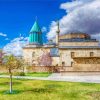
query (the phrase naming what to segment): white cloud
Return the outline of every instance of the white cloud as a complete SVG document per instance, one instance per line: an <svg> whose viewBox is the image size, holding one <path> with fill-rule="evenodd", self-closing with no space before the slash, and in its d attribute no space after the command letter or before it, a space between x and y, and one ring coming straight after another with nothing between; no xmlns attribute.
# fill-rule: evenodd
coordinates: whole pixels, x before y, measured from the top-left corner
<svg viewBox="0 0 100 100"><path fill-rule="evenodd" d="M9 38L5 38L5 40L11 40Z"/></svg>
<svg viewBox="0 0 100 100"><path fill-rule="evenodd" d="M6 34L5 34L1 32L0 31L0 36L6 37L8 35Z"/></svg>
<svg viewBox="0 0 100 100"><path fill-rule="evenodd" d="M76 9L77 8L78 8L85 5L86 4L87 4L94 1L95 0L74 0L71 2L69 2L61 4L60 8L66 10L66 12L70 12Z"/></svg>
<svg viewBox="0 0 100 100"><path fill-rule="evenodd" d="M90 36L94 39L100 40L100 33L96 34L94 34Z"/></svg>
<svg viewBox="0 0 100 100"><path fill-rule="evenodd" d="M72 32L82 32L87 33L92 35L100 33L100 9L99 11L100 7L100 0L76 0L74 1L61 4L60 8L66 10L66 12L67 12L65 16L64 16L59 20L60 24L60 34L66 34ZM57 30L56 23L57 22L53 21L50 26L50 30L47 34L47 38L50 39L54 37L55 37L56 33L56 28Z"/></svg>
<svg viewBox="0 0 100 100"><path fill-rule="evenodd" d="M19 37L21 38L16 38L11 41L11 42L4 46L3 51L8 54L12 54L16 56L22 56L23 54L22 47L24 47L27 43L28 45L28 37L23 38L25 37Z"/></svg>
<svg viewBox="0 0 100 100"><path fill-rule="evenodd" d="M42 32L46 32L47 30L47 28L46 27L42 27Z"/></svg>

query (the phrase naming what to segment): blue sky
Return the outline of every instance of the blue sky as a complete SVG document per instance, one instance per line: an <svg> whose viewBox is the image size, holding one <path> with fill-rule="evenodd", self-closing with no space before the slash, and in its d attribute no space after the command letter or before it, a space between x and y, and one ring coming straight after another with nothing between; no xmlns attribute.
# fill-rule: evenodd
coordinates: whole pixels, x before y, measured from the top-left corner
<svg viewBox="0 0 100 100"><path fill-rule="evenodd" d="M52 39L56 34L57 25L56 24L56 20L59 20L60 26L60 35L64 35L62 34L81 32L89 34L91 37L97 39L99 42L100 40L100 0L0 0L0 45L1 49L4 45L3 51L7 53L10 53L16 55L22 55L22 47L26 45L28 43L27 38L29 36L29 32L31 28L34 23L36 15L38 17L38 21L41 27L41 28L46 27L47 31L43 33L43 38L44 42L46 42L48 37L48 39ZM22 36L19 35L22 34Z"/></svg>
<svg viewBox="0 0 100 100"><path fill-rule="evenodd" d="M0 33L7 34L7 36L0 36L0 47L2 47L14 38L18 37L21 34L25 37L29 35L29 32L35 20L35 16L39 17L38 18L38 21L41 27L42 29L42 27L46 27L48 31L43 33L44 39L43 37L44 41L48 40L46 38L46 34L49 30L49 28L51 21L60 19L64 14L65 16L65 11L61 9L60 8L60 4L70 0L0 0ZM11 40L9 40L4 40L8 38Z"/></svg>

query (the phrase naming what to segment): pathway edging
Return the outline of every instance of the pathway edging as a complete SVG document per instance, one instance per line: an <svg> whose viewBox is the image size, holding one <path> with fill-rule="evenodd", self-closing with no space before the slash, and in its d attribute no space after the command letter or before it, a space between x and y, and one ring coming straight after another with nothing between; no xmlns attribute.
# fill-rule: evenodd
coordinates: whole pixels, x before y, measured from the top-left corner
<svg viewBox="0 0 100 100"><path fill-rule="evenodd" d="M57 81L65 81L74 82L78 82L91 83L100 83L100 75L96 75L92 76L94 75L90 76L61 76L60 73L54 73L48 77L38 77L24 76L13 76L13 78L20 79L26 79L39 80L44 80ZM9 76L7 75L0 75L0 78L9 78Z"/></svg>

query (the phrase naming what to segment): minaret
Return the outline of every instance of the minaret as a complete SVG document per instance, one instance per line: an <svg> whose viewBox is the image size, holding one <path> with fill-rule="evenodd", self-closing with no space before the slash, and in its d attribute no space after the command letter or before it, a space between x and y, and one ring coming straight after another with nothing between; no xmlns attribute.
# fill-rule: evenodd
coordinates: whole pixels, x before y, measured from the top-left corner
<svg viewBox="0 0 100 100"><path fill-rule="evenodd" d="M57 21L57 25L56 38L56 45L59 46L59 35L60 31L59 26L59 21Z"/></svg>
<svg viewBox="0 0 100 100"><path fill-rule="evenodd" d="M41 29L38 24L37 19L31 29L29 35L30 33L29 38L29 43L32 44L38 45L42 45L42 34Z"/></svg>

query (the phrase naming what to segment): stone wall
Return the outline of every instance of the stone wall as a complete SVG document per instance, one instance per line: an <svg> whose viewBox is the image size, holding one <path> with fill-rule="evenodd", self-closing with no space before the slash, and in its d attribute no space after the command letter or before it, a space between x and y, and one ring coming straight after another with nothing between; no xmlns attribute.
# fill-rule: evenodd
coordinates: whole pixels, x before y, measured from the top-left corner
<svg viewBox="0 0 100 100"><path fill-rule="evenodd" d="M61 49L60 47L59 52L59 56L57 57L52 57L53 60L52 65L53 66L57 66L55 65L61 66L65 66L63 70L66 71L100 71L100 48L84 48L76 49L78 48L74 49L66 48L65 49L63 48ZM24 51L24 58L26 62L32 63L32 60L34 60L35 64L37 64L38 58L42 53L43 51L50 52L50 48L33 48L29 49L26 49L22 50ZM52 69L45 67L41 66L43 67L39 66L41 67L35 67L34 71L48 71ZM34 56L32 58L33 52L35 52ZM90 53L93 53L92 58L90 54Z"/></svg>
<svg viewBox="0 0 100 100"><path fill-rule="evenodd" d="M50 51L50 49L45 49L45 48L26 48L26 49L23 49L23 58L29 64L31 65L33 62L35 65L38 65L38 59L43 54L43 52L49 52ZM34 61L34 62L33 61Z"/></svg>
<svg viewBox="0 0 100 100"><path fill-rule="evenodd" d="M62 46L98 46L99 41L98 43L97 41L95 42L60 42L59 45Z"/></svg>
<svg viewBox="0 0 100 100"><path fill-rule="evenodd" d="M69 71L69 72L72 71L77 71L75 72L80 71L81 72L82 71L86 72L91 71L89 72L93 71L97 71L98 72L99 71L100 73L100 64L76 64L71 67L63 67L63 70L61 70L66 72Z"/></svg>
<svg viewBox="0 0 100 100"><path fill-rule="evenodd" d="M31 70L29 71L34 72L58 72L59 70L57 69L60 69L54 66L33 66Z"/></svg>
<svg viewBox="0 0 100 100"><path fill-rule="evenodd" d="M84 48L85 49L60 49L59 54L60 52L59 65L60 66L62 66L62 62L66 63L65 64L65 66L69 67L67 66L71 67L74 62L75 64L75 60L74 57L79 59L79 62L82 57L84 62L89 56L92 60L94 58L90 57L91 55L90 54L92 51L93 55L91 56L99 58L100 56L100 49L95 49L97 48L92 49L88 49ZM72 55L73 52L74 55ZM98 64L98 63L97 62L97 64ZM85 64L85 66L86 66L86 65Z"/></svg>

